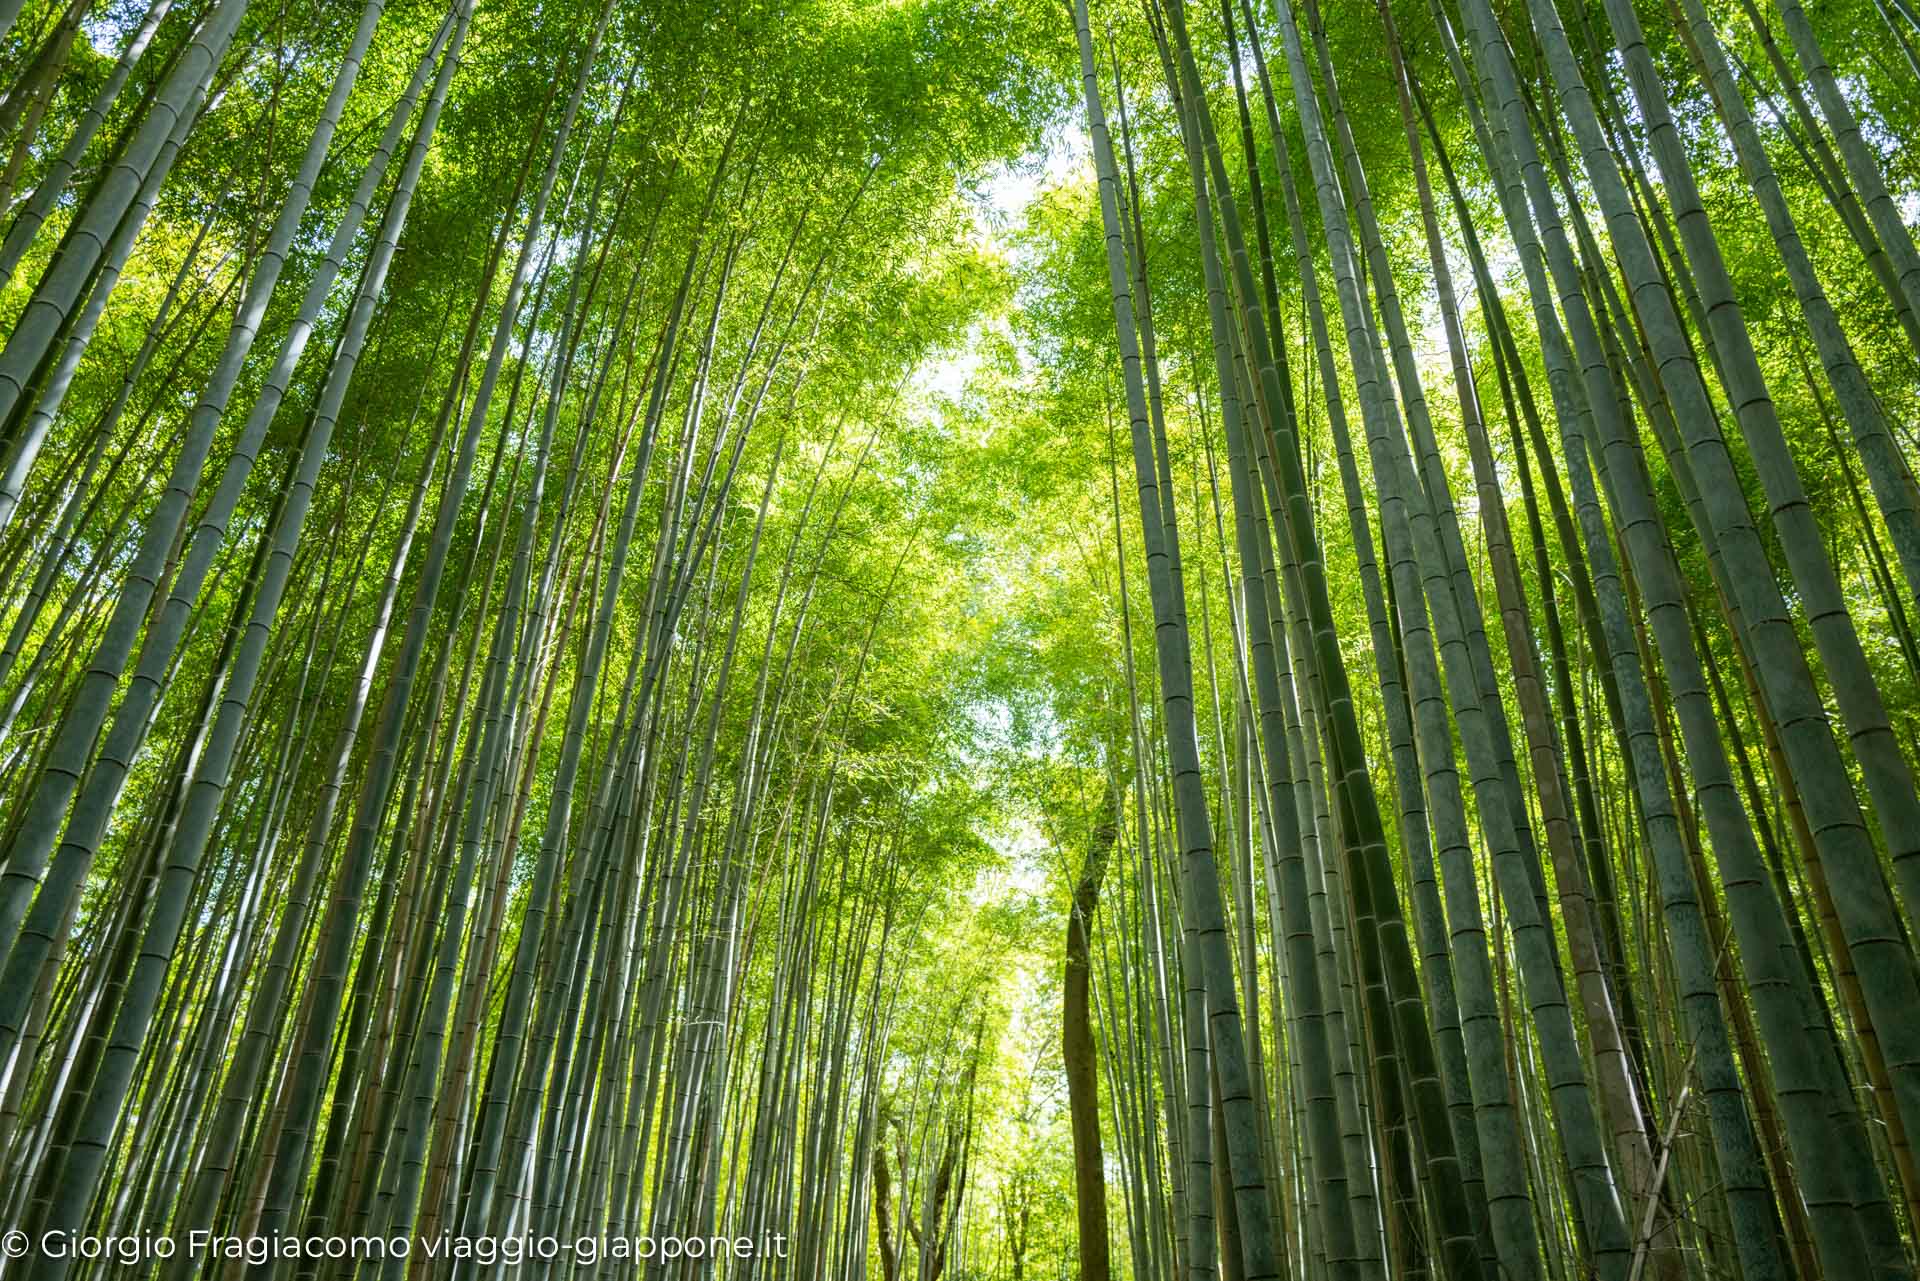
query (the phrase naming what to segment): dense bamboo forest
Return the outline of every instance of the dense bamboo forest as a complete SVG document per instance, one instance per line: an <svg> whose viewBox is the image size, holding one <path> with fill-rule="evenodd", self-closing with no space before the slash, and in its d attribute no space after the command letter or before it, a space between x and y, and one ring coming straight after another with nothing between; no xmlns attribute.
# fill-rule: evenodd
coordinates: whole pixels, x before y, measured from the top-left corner
<svg viewBox="0 0 1920 1281"><path fill-rule="evenodd" d="M1920 1260L1920 65L1917 0L0 0L0 1281L694 1278L806 1281L1913 1281Z"/></svg>

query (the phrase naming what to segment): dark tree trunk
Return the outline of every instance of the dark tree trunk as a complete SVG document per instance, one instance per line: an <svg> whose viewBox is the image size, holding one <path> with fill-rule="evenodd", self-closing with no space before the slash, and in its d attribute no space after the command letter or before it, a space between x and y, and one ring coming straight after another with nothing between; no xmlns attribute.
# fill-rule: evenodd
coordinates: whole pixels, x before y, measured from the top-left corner
<svg viewBox="0 0 1920 1281"><path fill-rule="evenodd" d="M1067 930L1062 1022L1062 1047L1069 1106L1074 1166L1074 1184L1081 1281L1107 1281L1111 1274L1104 1167L1099 1117L1097 1051L1091 1017L1089 948L1092 922L1109 853L1117 837L1117 796L1110 794L1072 899Z"/></svg>

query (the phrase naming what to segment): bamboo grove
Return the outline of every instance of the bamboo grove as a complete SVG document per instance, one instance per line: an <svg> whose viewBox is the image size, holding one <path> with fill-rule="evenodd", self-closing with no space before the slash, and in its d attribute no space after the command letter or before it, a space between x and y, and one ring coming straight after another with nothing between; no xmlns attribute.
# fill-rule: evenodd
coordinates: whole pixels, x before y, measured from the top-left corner
<svg viewBox="0 0 1920 1281"><path fill-rule="evenodd" d="M0 0L0 1224L4 1278L831 1277L842 1281L1911 1279L1920 1265L1920 487L1920 10L1903 0L807 0L711 5L593 0Z"/></svg>

